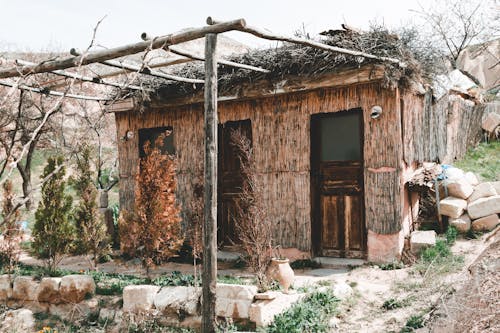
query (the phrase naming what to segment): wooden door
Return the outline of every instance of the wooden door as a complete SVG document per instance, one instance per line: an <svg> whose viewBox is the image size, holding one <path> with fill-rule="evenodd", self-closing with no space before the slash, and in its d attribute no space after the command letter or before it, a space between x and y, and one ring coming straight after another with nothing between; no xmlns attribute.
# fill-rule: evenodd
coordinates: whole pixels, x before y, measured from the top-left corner
<svg viewBox="0 0 500 333"><path fill-rule="evenodd" d="M311 119L311 179L312 209L314 250L317 255L341 257L360 258L365 257L366 247L366 235L364 219L363 170L363 138L362 115L361 109L327 114L314 115Z"/></svg>
<svg viewBox="0 0 500 333"><path fill-rule="evenodd" d="M244 135L252 141L251 120L243 120L241 121L228 122L219 125L218 138L219 151L218 160L218 240L219 246L230 245L238 242L238 238L236 234L235 227L236 206L240 196L243 183L243 179L241 175L241 166L237 151L231 143L231 131L239 130Z"/></svg>

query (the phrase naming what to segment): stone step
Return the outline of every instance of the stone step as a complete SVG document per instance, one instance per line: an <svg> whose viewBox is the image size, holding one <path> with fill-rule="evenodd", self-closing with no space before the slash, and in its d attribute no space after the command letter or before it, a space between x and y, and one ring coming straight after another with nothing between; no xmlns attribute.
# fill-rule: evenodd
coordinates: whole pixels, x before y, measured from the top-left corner
<svg viewBox="0 0 500 333"><path fill-rule="evenodd" d="M367 262L366 261L362 259L339 258L331 257L314 257L312 260L322 265L323 268L341 268L358 267L363 265Z"/></svg>

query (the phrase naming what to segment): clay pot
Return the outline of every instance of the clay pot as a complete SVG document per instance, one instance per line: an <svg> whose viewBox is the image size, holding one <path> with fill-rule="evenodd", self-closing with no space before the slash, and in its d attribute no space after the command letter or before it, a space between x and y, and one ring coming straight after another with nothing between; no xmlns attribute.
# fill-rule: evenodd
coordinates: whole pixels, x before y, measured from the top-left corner
<svg viewBox="0 0 500 333"><path fill-rule="evenodd" d="M270 273L270 277L278 281L283 288L285 294L289 294L289 288L294 281L295 274L289 263L289 259L273 258L271 260Z"/></svg>

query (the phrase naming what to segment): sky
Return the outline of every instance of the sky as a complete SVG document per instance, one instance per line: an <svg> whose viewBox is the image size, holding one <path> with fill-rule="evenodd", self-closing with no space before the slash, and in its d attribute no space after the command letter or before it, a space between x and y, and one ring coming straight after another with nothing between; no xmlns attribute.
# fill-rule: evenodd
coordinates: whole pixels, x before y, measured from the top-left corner
<svg viewBox="0 0 500 333"><path fill-rule="evenodd" d="M275 33L291 35L298 30L304 30L312 35L333 28L339 28L342 22L360 28L367 28L371 21L383 22L388 27L399 26L406 23L417 15L410 10L429 6L433 0L367 0L363 1L353 0L299 0L248 0L244 1L232 0L178 0L174 1L162 0L86 0L77 1L65 0L0 0L0 9L2 13L0 23L0 51L51 51L64 52L73 47L81 49L86 48L91 40L94 28L99 20L104 18L97 31L96 43L107 48L140 41L140 33L147 32L150 36L165 35L189 27L198 27L203 26L208 15L223 21L244 17L249 25L265 28ZM265 43L269 43L241 33L234 32L227 35L251 46L266 47Z"/></svg>

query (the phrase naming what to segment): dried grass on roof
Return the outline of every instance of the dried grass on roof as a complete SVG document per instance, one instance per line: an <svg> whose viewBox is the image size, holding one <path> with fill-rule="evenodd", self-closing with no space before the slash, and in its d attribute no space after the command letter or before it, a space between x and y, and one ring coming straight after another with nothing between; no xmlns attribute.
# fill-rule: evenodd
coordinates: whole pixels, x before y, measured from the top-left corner
<svg viewBox="0 0 500 333"><path fill-rule="evenodd" d="M317 41L330 45L364 52L379 56L392 57L402 60L407 66L403 68L395 64L367 58L342 54L294 44L286 43L279 47L262 50L252 50L247 53L228 57L229 60L264 68L270 70L269 74L220 65L218 72L219 95L235 93L240 85L264 80L271 82L278 82L290 76L309 77L326 73L334 73L341 70L357 68L368 64L383 63L385 67L384 86L391 87L410 88L413 81L420 81L422 76L420 65L413 56L407 44L401 39L384 28L376 27L365 33L358 33L351 30L330 30ZM204 88L202 84L189 84L180 82L146 78L145 84L155 88L154 98L161 99L186 96L198 92ZM174 74L186 77L204 79L204 64L200 62L192 62L184 65L174 70Z"/></svg>

